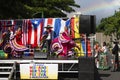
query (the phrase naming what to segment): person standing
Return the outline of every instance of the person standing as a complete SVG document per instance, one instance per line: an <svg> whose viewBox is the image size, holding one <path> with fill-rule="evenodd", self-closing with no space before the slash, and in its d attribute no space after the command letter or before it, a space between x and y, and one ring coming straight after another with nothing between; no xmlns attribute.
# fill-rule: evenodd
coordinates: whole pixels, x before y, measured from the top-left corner
<svg viewBox="0 0 120 80"><path fill-rule="evenodd" d="M108 58L107 53L108 55L108 49L106 43L107 42L103 42L103 45L101 49L100 58L100 63L99 61L100 65L99 63L99 69L101 69L105 70L109 68L108 65Z"/></svg>
<svg viewBox="0 0 120 80"><path fill-rule="evenodd" d="M115 44L112 50L113 58L113 62L112 71L117 71L119 66L119 54L118 53L119 49L118 42L116 41L113 43Z"/></svg>
<svg viewBox="0 0 120 80"><path fill-rule="evenodd" d="M95 63L98 69L99 67L99 59L100 47L99 43L97 42L94 46L94 53L95 51L94 55L95 59Z"/></svg>
<svg viewBox="0 0 120 80"><path fill-rule="evenodd" d="M52 40L56 37L56 33L51 29L54 28L50 25L46 25L48 26L43 28L46 28L46 30L43 34L40 44L40 48L43 49L45 47L47 47L47 51L50 55L51 50L51 46Z"/></svg>

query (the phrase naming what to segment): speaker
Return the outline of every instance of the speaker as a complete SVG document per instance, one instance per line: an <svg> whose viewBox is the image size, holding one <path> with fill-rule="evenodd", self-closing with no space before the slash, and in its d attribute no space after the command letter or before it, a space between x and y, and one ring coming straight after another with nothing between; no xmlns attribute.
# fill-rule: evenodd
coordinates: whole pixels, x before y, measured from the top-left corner
<svg viewBox="0 0 120 80"><path fill-rule="evenodd" d="M79 70L78 76L78 80L101 80L100 77L100 76L97 70L95 63L95 58L91 57L80 57L79 60L79 65L78 72Z"/></svg>
<svg viewBox="0 0 120 80"><path fill-rule="evenodd" d="M34 52L34 59L47 59L47 53L43 52Z"/></svg>
<svg viewBox="0 0 120 80"><path fill-rule="evenodd" d="M94 15L80 15L80 19L79 22L80 26L79 31L81 33L87 34L91 34L91 33L95 34L96 22L96 16Z"/></svg>

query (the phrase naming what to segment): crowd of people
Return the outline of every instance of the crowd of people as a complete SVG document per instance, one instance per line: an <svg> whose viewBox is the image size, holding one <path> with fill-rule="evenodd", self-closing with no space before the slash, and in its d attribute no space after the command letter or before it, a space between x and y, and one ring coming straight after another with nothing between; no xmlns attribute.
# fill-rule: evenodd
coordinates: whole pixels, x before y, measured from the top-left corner
<svg viewBox="0 0 120 80"><path fill-rule="evenodd" d="M114 40L116 41L113 41L112 45L113 44L112 50L111 48L110 50L109 46L107 46L106 42L103 42L102 46L97 42L95 43L94 48L94 54L96 67L99 69L105 70L110 69L111 66L111 71L113 72L118 70L119 68L119 48L118 43L119 45L118 41ZM111 62L112 66L109 64L109 60Z"/></svg>

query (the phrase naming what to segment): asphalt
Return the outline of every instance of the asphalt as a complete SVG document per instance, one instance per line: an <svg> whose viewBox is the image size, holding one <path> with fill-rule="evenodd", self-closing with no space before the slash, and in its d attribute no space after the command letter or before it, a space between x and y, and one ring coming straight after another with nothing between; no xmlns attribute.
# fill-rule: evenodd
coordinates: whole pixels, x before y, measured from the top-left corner
<svg viewBox="0 0 120 80"><path fill-rule="evenodd" d="M112 72L111 69L112 71L112 66L111 61L112 57L110 56L112 56L109 52L108 57L108 63L110 67L110 69L106 70L98 70L99 73L102 80L120 80L120 64L119 67L118 71ZM120 62L120 59L119 60Z"/></svg>
<svg viewBox="0 0 120 80"><path fill-rule="evenodd" d="M103 80L120 80L120 70L119 70L115 72L111 72L111 70L107 70L103 71L104 70L98 70L99 72L100 78Z"/></svg>
<svg viewBox="0 0 120 80"><path fill-rule="evenodd" d="M119 71L111 72L112 68L111 59L112 58L110 52L108 55L108 63L110 68L107 70L98 70L98 75L100 76L101 80L120 80L120 66L118 70ZM64 75L60 75L64 78L60 79L58 80L78 80L78 74L68 74L70 75L62 74ZM119 60L120 60L120 59L119 58ZM77 75L77 76L76 77L76 75ZM64 76L65 76L66 77L64 77Z"/></svg>
<svg viewBox="0 0 120 80"><path fill-rule="evenodd" d="M109 70L98 70L101 80L120 80L120 70L119 70L115 72L111 72L110 68ZM60 74L60 78L62 75L62 78L57 79L59 80L78 80L78 76L77 75L79 74L62 74L61 76ZM85 79L80 79L83 80Z"/></svg>

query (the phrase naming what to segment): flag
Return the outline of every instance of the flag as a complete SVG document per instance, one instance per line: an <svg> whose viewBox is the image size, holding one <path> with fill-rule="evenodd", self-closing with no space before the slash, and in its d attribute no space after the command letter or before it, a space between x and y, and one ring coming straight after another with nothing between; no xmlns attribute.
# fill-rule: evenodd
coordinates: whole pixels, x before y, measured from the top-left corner
<svg viewBox="0 0 120 80"><path fill-rule="evenodd" d="M45 27L49 24L54 28L52 30L56 33L56 37L58 37L61 32L64 32L64 28L70 26L70 20L64 20L61 18L45 18L44 21L44 27ZM45 32L45 29L44 30Z"/></svg>
<svg viewBox="0 0 120 80"><path fill-rule="evenodd" d="M43 23L43 19L33 19L26 21L28 22L27 29L27 44L29 44L33 46L31 47L36 47L40 44L40 40L42 35Z"/></svg>
<svg viewBox="0 0 120 80"><path fill-rule="evenodd" d="M80 26L79 23L79 17L72 17L71 20L70 25L71 23L71 32L72 38L80 38L79 27Z"/></svg>
<svg viewBox="0 0 120 80"><path fill-rule="evenodd" d="M21 41L22 39L22 44L27 45L32 45L32 47L35 47L39 45L40 43L40 41L44 31L45 31L45 30L44 26L45 27L49 24L53 27L53 31L56 33L56 37L58 37L61 32L63 32L65 27L68 27L70 30L70 19L64 20L61 18L43 18L39 19L25 19L13 20L9 20L13 22L11 23L15 25L13 29L14 32L14 34L20 24L21 28L22 26L22 34L23 32L22 37ZM4 26L3 31L7 30L6 29L5 25L7 25L9 21L3 20L5 21L0 21L0 25L1 24Z"/></svg>
<svg viewBox="0 0 120 80"><path fill-rule="evenodd" d="M29 19L23 19L22 22L22 34L23 32L22 37L22 45L23 43L26 47L27 46L27 42L28 38L27 33L28 29L27 31L28 23Z"/></svg>
<svg viewBox="0 0 120 80"><path fill-rule="evenodd" d="M21 23L22 25L22 32L23 30L22 39L22 43L25 45L32 45L32 47L35 47L39 45L40 43L40 41L44 31L45 31L45 28L43 27L45 27L49 24L53 27L53 31L55 31L56 35L56 37L58 37L60 33L64 31L64 27L67 26L71 25L70 24L70 20L65 20L67 21L60 19L62 18L43 18L41 19L23 19L23 22Z"/></svg>

